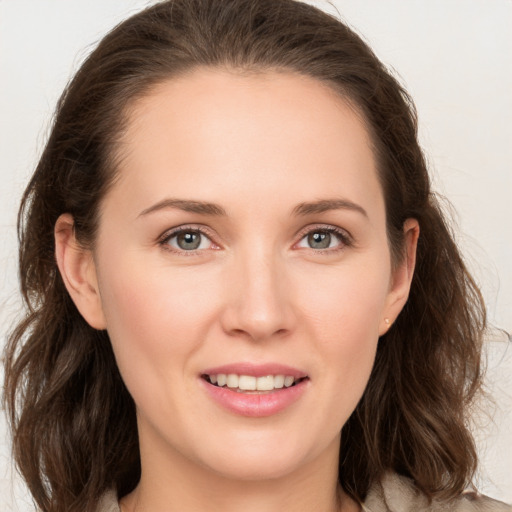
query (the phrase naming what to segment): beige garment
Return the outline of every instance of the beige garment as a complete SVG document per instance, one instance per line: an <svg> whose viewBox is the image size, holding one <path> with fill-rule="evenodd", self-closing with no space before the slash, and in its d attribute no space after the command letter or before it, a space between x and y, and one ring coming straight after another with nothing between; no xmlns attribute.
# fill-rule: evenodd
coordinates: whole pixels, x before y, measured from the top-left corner
<svg viewBox="0 0 512 512"><path fill-rule="evenodd" d="M387 474L380 483L372 486L363 507L364 512L512 512L512 506L491 499L486 497L473 494L465 494L458 499L447 502L434 502L429 505L428 501L414 486L411 480L394 474ZM114 491L110 491L102 497L96 512L120 512L117 497Z"/></svg>
<svg viewBox="0 0 512 512"><path fill-rule="evenodd" d="M425 496L417 490L411 480L388 472L379 484L373 485L363 506L363 511L372 512L512 512L512 506L474 493L463 494L460 498L450 501L435 501L429 504Z"/></svg>
<svg viewBox="0 0 512 512"><path fill-rule="evenodd" d="M120 512L120 508L118 503L117 494L114 490L110 490L102 496L98 505L96 512Z"/></svg>

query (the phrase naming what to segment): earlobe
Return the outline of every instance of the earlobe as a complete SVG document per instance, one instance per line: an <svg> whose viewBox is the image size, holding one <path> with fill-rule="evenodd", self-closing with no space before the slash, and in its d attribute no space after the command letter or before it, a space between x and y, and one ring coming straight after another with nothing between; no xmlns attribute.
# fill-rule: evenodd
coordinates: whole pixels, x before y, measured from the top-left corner
<svg viewBox="0 0 512 512"><path fill-rule="evenodd" d="M420 230L418 221L415 219L407 219L404 224L404 235L405 253L403 259L393 271L390 286L390 290L387 297L386 304L380 328L379 335L385 334L397 318L407 301L414 273L416 261L416 252Z"/></svg>
<svg viewBox="0 0 512 512"><path fill-rule="evenodd" d="M58 219L55 225L54 235L55 239L55 256L59 270L66 288L78 310L91 327L101 330L107 328L99 292L96 270L92 252L82 247L76 240L73 217L69 214L63 214Z"/></svg>

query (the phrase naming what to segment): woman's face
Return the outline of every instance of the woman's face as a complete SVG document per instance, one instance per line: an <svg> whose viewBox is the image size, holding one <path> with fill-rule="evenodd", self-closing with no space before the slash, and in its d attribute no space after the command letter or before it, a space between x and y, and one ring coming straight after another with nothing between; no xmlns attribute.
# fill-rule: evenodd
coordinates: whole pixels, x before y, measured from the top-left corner
<svg viewBox="0 0 512 512"><path fill-rule="evenodd" d="M367 132L358 113L323 84L312 79L287 73L242 74L202 69L162 84L133 106L122 142L119 178L103 202L90 287L98 292L98 314L84 312L91 324L108 329L119 368L137 408L142 460L169 461L235 478L252 479L278 477L321 461L337 461L340 431L362 395L371 371L379 337L386 329L386 317L394 320L406 299L411 271L406 262L393 271L386 233L384 201Z"/></svg>

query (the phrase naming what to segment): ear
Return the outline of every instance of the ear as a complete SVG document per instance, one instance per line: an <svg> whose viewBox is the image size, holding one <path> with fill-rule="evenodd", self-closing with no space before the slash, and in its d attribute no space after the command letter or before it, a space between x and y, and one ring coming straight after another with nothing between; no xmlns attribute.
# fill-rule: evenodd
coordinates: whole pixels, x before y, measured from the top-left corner
<svg viewBox="0 0 512 512"><path fill-rule="evenodd" d="M91 251L82 247L76 240L73 217L69 214L63 214L58 219L55 225L54 235L55 239L55 255L58 267L66 288L78 310L91 327L99 330L107 328L102 306L99 291L95 264Z"/></svg>
<svg viewBox="0 0 512 512"><path fill-rule="evenodd" d="M415 267L417 245L420 232L419 224L416 219L407 219L403 225L404 234L405 254L403 259L393 270L391 278L390 287L379 329L379 335L385 334L401 312L408 298Z"/></svg>

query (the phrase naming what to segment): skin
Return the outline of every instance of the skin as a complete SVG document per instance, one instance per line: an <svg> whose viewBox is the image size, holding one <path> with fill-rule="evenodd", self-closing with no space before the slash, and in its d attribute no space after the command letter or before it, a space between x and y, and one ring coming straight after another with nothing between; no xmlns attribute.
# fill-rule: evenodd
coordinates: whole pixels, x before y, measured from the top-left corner
<svg viewBox="0 0 512 512"><path fill-rule="evenodd" d="M337 472L340 431L362 395L372 368L378 341L405 305L413 273L418 224L410 219L404 225L407 257L393 267L386 234L384 200L367 131L357 111L320 81L288 73L241 74L224 70L200 69L160 84L132 107L121 148L120 178L103 199L98 237L93 251L80 248L73 236L73 219L66 213L56 224L56 257L67 288L85 319L95 328L108 330L121 374L136 403L143 475L136 490L122 500L122 512L139 510L166 511L311 511L358 510L358 506L338 490ZM206 396L199 376L205 368L241 361L282 363L304 370L309 378L306 390L299 400L276 415L252 419L225 410ZM198 250L186 252L168 232L179 226L206 231ZM217 204L225 214L199 213L161 204L168 199L203 201ZM346 201L339 207L296 214L298 205L336 199ZM312 248L308 233L326 234L325 228L337 229L327 249Z"/></svg>

